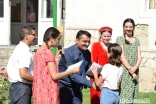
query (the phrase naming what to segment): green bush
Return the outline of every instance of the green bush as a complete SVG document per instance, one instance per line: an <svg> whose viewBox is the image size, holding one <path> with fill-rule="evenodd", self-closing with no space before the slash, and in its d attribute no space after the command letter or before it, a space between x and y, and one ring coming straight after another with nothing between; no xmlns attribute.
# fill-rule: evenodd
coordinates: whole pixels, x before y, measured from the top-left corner
<svg viewBox="0 0 156 104"><path fill-rule="evenodd" d="M0 104L11 104L9 98L9 96L8 91L10 86L10 82L8 80L8 76L6 72L5 68L1 68L0 71Z"/></svg>

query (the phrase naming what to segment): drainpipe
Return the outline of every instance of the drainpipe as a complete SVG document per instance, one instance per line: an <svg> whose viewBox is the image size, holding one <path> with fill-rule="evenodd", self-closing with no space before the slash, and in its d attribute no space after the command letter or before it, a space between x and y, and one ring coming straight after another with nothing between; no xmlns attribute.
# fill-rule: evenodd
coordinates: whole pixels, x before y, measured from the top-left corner
<svg viewBox="0 0 156 104"><path fill-rule="evenodd" d="M53 27L56 28L57 28L57 0L53 0ZM54 54L55 55L56 55L57 49L56 47L53 47L52 50Z"/></svg>

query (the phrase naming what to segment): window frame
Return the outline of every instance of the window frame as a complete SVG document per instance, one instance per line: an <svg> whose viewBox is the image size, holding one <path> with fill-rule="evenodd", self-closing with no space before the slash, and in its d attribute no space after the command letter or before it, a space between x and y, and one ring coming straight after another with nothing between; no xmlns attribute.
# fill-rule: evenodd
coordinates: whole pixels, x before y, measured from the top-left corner
<svg viewBox="0 0 156 104"><path fill-rule="evenodd" d="M139 0L139 17L146 17L151 18L156 17L156 9L149 9L149 6L150 0Z"/></svg>

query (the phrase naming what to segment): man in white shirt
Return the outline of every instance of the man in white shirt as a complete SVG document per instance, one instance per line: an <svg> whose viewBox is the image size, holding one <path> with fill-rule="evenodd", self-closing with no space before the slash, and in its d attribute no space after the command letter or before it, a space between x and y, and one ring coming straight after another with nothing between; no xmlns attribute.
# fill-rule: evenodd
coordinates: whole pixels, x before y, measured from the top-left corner
<svg viewBox="0 0 156 104"><path fill-rule="evenodd" d="M9 97L12 104L31 104L32 86L33 76L33 58L32 53L30 47L34 42L37 37L36 34L35 27L31 26L23 26L21 29L20 36L21 40L19 44L17 45L10 58L9 59L7 67L7 71L9 79L9 80L11 84L9 91Z"/></svg>

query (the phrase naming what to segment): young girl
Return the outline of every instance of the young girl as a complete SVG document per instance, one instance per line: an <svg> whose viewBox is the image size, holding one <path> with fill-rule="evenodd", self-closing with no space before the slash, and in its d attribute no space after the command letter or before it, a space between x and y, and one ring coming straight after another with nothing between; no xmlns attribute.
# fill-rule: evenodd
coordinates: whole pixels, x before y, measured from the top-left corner
<svg viewBox="0 0 156 104"><path fill-rule="evenodd" d="M59 73L58 70L58 62L60 54L60 50L59 49L55 57L51 50L51 47L53 47L57 46L61 37L60 34L60 32L56 29L52 27L51 27L47 29L44 35L43 40L44 41L40 48L37 51L34 56L34 64L33 89L33 96L34 104L60 104L59 93L59 79L60 79L71 74L77 73L79 72L79 68L74 68L70 70L68 70L64 72Z"/></svg>
<svg viewBox="0 0 156 104"><path fill-rule="evenodd" d="M108 51L109 63L105 64L100 74L100 77L98 77L99 72L98 74L97 67L95 66L93 66L92 72L94 76L95 82L94 82L98 88L103 82L103 86L100 97L100 104L118 104L119 102L119 91L118 91L121 80L121 79L123 72L123 68L121 67L122 61L121 63L121 58L122 50L121 46L116 43L112 44L111 43L108 47Z"/></svg>

